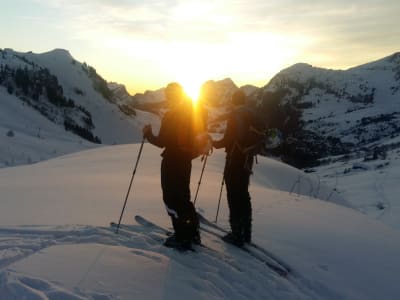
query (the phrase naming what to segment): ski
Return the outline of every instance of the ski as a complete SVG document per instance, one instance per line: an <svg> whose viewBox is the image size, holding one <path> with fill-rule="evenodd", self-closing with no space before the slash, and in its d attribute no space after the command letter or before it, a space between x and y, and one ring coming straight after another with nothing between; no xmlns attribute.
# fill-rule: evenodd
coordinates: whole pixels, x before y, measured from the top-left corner
<svg viewBox="0 0 400 300"><path fill-rule="evenodd" d="M139 224L143 226L148 227L154 229L159 232L164 234L167 236L171 236L173 233L170 231L158 225L139 215L136 215L135 217L135 221ZM203 244L198 244L200 245L195 244L198 246L202 248L207 249L213 252L217 252L217 251ZM190 250L195 251L194 247Z"/></svg>
<svg viewBox="0 0 400 300"><path fill-rule="evenodd" d="M194 252L196 252L200 249L221 260L222 260L230 265L236 269L240 271L242 271L240 267L233 264L232 262L232 258L223 253L220 252L202 243L200 244L194 244L192 249L190 249ZM171 235L173 233L172 232L158 225L139 215L135 215L135 221L139 224L146 227L150 228L159 232L167 235Z"/></svg>
<svg viewBox="0 0 400 300"><path fill-rule="evenodd" d="M156 224L150 221L139 215L136 215L134 218L137 223L145 227L149 227L155 229L155 230L168 236L172 235L172 233L171 231Z"/></svg>
<svg viewBox="0 0 400 300"><path fill-rule="evenodd" d="M235 269L240 272L244 272L240 265L235 264L235 259L228 255L210 247L202 243L200 244L193 244L193 252L197 253L200 255L206 255L217 261L222 261L231 267ZM155 230L157 233L161 233L166 234L171 236L172 232L162 227L143 217L139 215L135 215L135 220L138 224L148 228L151 230Z"/></svg>
<svg viewBox="0 0 400 300"><path fill-rule="evenodd" d="M117 229L121 230L121 228L124 232L128 231L132 231L133 229L134 228L129 225L124 224L120 224L118 227L118 223L112 221L111 223L110 221L110 227L111 227L115 229L119 228Z"/></svg>
<svg viewBox="0 0 400 300"><path fill-rule="evenodd" d="M290 272L290 268L284 263L279 260L267 250L256 244L250 243L251 244L246 244L242 247L237 247L260 261L266 265L280 276L286 278ZM223 240L223 235L228 233L228 231L207 219L202 215L198 213L199 220L202 225L201 229Z"/></svg>
<svg viewBox="0 0 400 300"><path fill-rule="evenodd" d="M164 244L165 240L168 236L172 235L172 232L153 223L144 219L136 222L139 224L139 225L148 229L150 228L152 232L146 232L146 236L150 238L154 241L162 245ZM120 224L119 230L118 233L121 233L126 236L131 236L138 232L138 227L134 225ZM110 222L110 226L113 228L117 228L118 224L114 222ZM191 250L193 249L189 249L187 250Z"/></svg>
<svg viewBox="0 0 400 300"><path fill-rule="evenodd" d="M150 228L163 234L167 237L172 235L173 233L167 229L166 229L163 227L150 221L139 215L136 215L135 217L135 221L142 226ZM193 252L196 252L196 249L192 247L185 249L185 250L189 250ZM168 247L175 249L179 251L184 251L184 250L180 249L172 247Z"/></svg>

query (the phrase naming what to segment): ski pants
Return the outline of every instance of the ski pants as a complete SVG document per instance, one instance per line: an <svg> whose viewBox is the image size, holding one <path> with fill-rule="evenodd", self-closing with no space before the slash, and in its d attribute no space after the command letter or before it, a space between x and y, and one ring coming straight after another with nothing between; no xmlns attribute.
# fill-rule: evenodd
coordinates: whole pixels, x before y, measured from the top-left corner
<svg viewBox="0 0 400 300"><path fill-rule="evenodd" d="M225 165L224 176L227 192L227 196L229 211L229 220L233 236L246 242L251 242L252 213L251 200L250 194L248 190L251 172L245 164L245 160L240 157L238 158L232 156L232 160L228 158Z"/></svg>
<svg viewBox="0 0 400 300"><path fill-rule="evenodd" d="M190 186L191 166L191 159L179 159L163 158L161 164L161 183L163 195L163 200L168 213L172 220L172 223L177 239L184 240L192 239L198 232L199 223L193 203L191 201Z"/></svg>

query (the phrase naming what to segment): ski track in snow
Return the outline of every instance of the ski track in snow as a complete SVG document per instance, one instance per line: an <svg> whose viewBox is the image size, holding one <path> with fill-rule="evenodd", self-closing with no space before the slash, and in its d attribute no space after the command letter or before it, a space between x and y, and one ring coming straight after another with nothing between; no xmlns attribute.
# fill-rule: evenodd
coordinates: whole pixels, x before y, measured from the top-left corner
<svg viewBox="0 0 400 300"><path fill-rule="evenodd" d="M160 263L166 258L173 261L179 268L184 270L182 274L193 273L196 279L189 279L188 285L200 294L206 289L211 299L318 299L318 292L312 291L316 289L323 290L325 294L329 293L326 288L308 282L298 274L292 273L286 280L271 271L265 272L269 268L240 250L226 244L214 236L202 231L202 239L207 248L196 246L196 253L188 251L184 253L164 247L162 244L165 234L138 225L125 225L120 228L119 234L115 234L115 229L110 227L76 226L64 226L52 227L46 226L22 227L0 227L0 294L9 299L117 299L114 295L98 294L81 290L80 287L94 266L101 258L104 249L108 246L116 246L129 248L131 252L148 260ZM12 264L29 256L55 245L75 245L95 243L105 247L93 255L93 260L84 274L76 274L77 285L72 292L57 283L19 273L12 269Z"/></svg>

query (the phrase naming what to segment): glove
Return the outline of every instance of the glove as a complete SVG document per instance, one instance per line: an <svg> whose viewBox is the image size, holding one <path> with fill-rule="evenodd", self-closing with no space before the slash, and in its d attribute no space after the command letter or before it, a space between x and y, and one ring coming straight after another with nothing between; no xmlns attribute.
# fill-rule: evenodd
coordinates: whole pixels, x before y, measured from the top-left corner
<svg viewBox="0 0 400 300"><path fill-rule="evenodd" d="M152 126L149 124L148 124L144 126L142 130L143 136L145 138L146 138L151 135L152 131Z"/></svg>

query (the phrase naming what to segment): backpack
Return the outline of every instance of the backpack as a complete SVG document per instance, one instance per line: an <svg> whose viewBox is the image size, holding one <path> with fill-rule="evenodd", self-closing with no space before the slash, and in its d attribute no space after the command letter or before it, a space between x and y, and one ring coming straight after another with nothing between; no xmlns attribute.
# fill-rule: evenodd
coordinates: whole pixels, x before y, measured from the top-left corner
<svg viewBox="0 0 400 300"><path fill-rule="evenodd" d="M247 156L254 156L261 153L265 147L265 143L267 139L267 130L266 125L265 118L253 108L243 106L238 108L233 112L233 116L236 128L236 137L235 144L240 151Z"/></svg>

